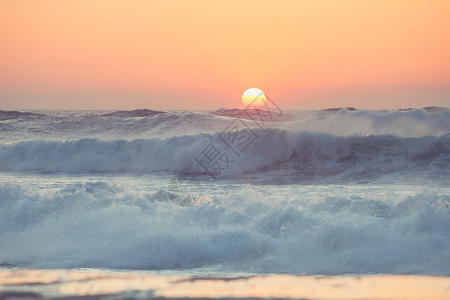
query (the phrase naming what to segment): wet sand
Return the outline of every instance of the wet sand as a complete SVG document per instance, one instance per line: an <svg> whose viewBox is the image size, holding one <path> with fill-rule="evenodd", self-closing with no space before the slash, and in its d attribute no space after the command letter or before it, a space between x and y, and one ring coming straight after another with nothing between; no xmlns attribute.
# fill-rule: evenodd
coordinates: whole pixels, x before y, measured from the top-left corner
<svg viewBox="0 0 450 300"><path fill-rule="evenodd" d="M129 271L81 270L41 270L19 269L5 269L0 271L0 299L80 298L99 299L177 299L181 298L198 299L267 299L279 299L283 298L300 299L450 299L450 277L394 275L336 276L329 277L319 276L270 275L258 276L249 275L241 276L216 276L208 275L204 276L188 274L162 275L149 272Z"/></svg>

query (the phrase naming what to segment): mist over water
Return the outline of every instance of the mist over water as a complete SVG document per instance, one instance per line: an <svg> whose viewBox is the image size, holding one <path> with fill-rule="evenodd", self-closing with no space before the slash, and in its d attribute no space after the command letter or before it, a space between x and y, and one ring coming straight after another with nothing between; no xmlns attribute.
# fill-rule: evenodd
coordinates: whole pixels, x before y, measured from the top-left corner
<svg viewBox="0 0 450 300"><path fill-rule="evenodd" d="M6 264L43 268L109 268L155 270L188 270L203 269L234 272L309 274L326 274L373 273L450 275L450 206L450 112L445 109L371 111L341 110L288 112L281 118L258 122L250 118L235 118L232 111L220 110L214 114L206 112L160 112L145 110L119 112L79 111L0 112L0 261ZM207 145L213 145L230 160L227 166L212 178L202 170L195 159L206 153ZM246 135L240 144L229 144L230 132L239 137L245 131Z"/></svg>

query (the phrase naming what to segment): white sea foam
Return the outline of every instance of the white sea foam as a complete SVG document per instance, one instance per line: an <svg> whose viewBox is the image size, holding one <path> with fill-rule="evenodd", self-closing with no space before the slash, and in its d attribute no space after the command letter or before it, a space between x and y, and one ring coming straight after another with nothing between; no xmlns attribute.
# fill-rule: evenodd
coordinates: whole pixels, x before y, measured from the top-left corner
<svg viewBox="0 0 450 300"><path fill-rule="evenodd" d="M450 229L450 196L448 191L437 193L429 189L395 186L348 186L260 187L217 185L205 189L204 194L188 206L181 206L171 197L163 197L165 190L137 190L114 182L93 181L65 184L56 188L37 189L25 184L0 184L0 257L2 261L31 267L54 268L92 267L154 269L181 269L199 267L216 267L228 271L310 274L375 273L404 273L449 275L450 241L448 233Z"/></svg>

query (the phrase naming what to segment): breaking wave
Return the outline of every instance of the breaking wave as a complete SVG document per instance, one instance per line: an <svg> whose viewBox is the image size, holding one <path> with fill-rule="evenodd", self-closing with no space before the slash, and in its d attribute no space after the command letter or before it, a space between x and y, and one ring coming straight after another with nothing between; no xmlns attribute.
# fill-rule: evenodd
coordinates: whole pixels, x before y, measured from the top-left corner
<svg viewBox="0 0 450 300"><path fill-rule="evenodd" d="M437 194L425 189L409 187L407 193L384 187L317 187L305 187L284 196L272 188L241 186L233 191L214 193L207 191L189 206L181 206L169 200L160 200L164 190L141 192L122 185L98 181L68 184L55 189L30 189L24 184L0 184L0 223L0 259L10 264L42 268L73 268L86 267L158 270L215 267L230 271L311 274L376 273L449 275L450 245L448 234L450 226L450 196L443 194Z"/></svg>
<svg viewBox="0 0 450 300"><path fill-rule="evenodd" d="M407 138L388 135L362 136L350 136L346 137L310 132L297 132L275 129L252 129L235 133L246 137L246 144L229 143L227 134L219 133L213 135L209 134L186 135L163 139L115 140L110 141L88 138L72 141L30 141L0 145L0 171L17 171L87 173L93 172L104 173L122 172L128 173L177 172L200 174L208 172L199 163L207 150L214 150L223 154L220 176L233 176L253 172L265 172L282 171L282 174L303 177L307 176L318 179L331 176L357 177L361 179L375 177L402 171L427 170L441 177L449 175L450 153L450 133L439 137L429 136L417 138Z"/></svg>

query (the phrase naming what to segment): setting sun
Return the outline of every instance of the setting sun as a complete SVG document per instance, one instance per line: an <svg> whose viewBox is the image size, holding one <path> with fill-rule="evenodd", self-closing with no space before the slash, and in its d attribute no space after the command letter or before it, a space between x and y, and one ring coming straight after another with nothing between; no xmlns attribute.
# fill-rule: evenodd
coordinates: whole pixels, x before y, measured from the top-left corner
<svg viewBox="0 0 450 300"><path fill-rule="evenodd" d="M261 90L257 88L250 88L245 91L242 96L242 100L243 104L248 105L253 105L255 106L264 105L265 101L266 101L266 97L265 93Z"/></svg>

